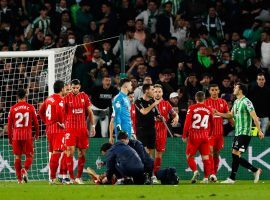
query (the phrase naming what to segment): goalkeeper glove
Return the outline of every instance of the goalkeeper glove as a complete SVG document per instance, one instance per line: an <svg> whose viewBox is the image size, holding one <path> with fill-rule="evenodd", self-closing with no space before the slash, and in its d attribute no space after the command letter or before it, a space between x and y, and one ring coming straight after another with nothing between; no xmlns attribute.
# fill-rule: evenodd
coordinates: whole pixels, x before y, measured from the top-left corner
<svg viewBox="0 0 270 200"><path fill-rule="evenodd" d="M117 131L121 131L121 126L119 125L116 126L117 130Z"/></svg>

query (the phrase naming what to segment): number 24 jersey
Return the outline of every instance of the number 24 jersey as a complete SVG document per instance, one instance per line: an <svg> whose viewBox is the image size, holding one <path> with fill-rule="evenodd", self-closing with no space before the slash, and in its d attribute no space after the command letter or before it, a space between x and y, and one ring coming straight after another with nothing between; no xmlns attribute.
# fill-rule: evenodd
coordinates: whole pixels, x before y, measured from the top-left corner
<svg viewBox="0 0 270 200"><path fill-rule="evenodd" d="M197 139L203 139L208 138L211 136L214 124L213 121L213 113L211 108L201 103L196 103L198 104L191 105L188 109L184 126L183 133L183 138L190 137L188 138Z"/></svg>

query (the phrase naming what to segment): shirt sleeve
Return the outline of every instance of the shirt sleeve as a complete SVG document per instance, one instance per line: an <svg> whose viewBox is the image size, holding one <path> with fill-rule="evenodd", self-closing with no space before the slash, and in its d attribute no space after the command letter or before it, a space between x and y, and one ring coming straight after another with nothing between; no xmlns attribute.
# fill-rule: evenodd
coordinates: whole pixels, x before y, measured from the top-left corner
<svg viewBox="0 0 270 200"><path fill-rule="evenodd" d="M253 105L251 101L247 99L245 102L246 107L249 112L254 111L255 110Z"/></svg>
<svg viewBox="0 0 270 200"><path fill-rule="evenodd" d="M39 136L39 124L36 112L34 107L32 107L33 122L34 123L35 131L35 135L38 136Z"/></svg>
<svg viewBox="0 0 270 200"><path fill-rule="evenodd" d="M13 130L12 132L13 124L13 120L14 122L13 117L13 113L11 108L10 111L8 115L8 136L9 140L12 140Z"/></svg>
<svg viewBox="0 0 270 200"><path fill-rule="evenodd" d="M183 131L183 133L182 137L185 138L188 136L189 135L187 135L191 124L192 114L192 110L189 108L187 112L185 121Z"/></svg>
<svg viewBox="0 0 270 200"><path fill-rule="evenodd" d="M43 102L39 110L39 116L44 123L46 123L46 104L47 103Z"/></svg>
<svg viewBox="0 0 270 200"><path fill-rule="evenodd" d="M228 103L224 100L224 113L228 113L229 111Z"/></svg>
<svg viewBox="0 0 270 200"><path fill-rule="evenodd" d="M118 99L118 98L114 100L113 103L114 115L114 119L116 126L116 127L120 125L121 127L121 113L122 107L120 99Z"/></svg>
<svg viewBox="0 0 270 200"><path fill-rule="evenodd" d="M64 102L62 99L56 106L56 111L58 116L57 121L58 122L62 124L63 122L64 124L64 112L65 114L64 109Z"/></svg>
<svg viewBox="0 0 270 200"><path fill-rule="evenodd" d="M106 174L108 181L111 181L113 174L115 170L115 167L116 157L114 153L112 151L108 150L107 152L106 159L106 167L107 169Z"/></svg>

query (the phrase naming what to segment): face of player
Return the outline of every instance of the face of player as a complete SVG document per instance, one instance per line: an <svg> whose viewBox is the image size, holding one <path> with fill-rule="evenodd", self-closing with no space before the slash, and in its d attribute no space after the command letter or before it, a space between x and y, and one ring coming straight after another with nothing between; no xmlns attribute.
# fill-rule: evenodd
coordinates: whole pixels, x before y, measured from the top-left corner
<svg viewBox="0 0 270 200"><path fill-rule="evenodd" d="M240 91L239 85L235 85L234 88L233 93L236 97L237 96L241 94L241 89Z"/></svg>
<svg viewBox="0 0 270 200"><path fill-rule="evenodd" d="M125 86L128 92L131 92L132 90L132 85L131 81L126 83L125 82Z"/></svg>
<svg viewBox="0 0 270 200"><path fill-rule="evenodd" d="M219 92L219 88L217 87L211 87L209 91L211 98L215 99L218 98Z"/></svg>
<svg viewBox="0 0 270 200"><path fill-rule="evenodd" d="M150 98L154 98L154 87L152 86L151 85L148 91L147 89L147 96Z"/></svg>
<svg viewBox="0 0 270 200"><path fill-rule="evenodd" d="M65 86L65 94L63 95L68 95L71 91L71 86L69 84Z"/></svg>
<svg viewBox="0 0 270 200"><path fill-rule="evenodd" d="M163 96L163 90L160 88L154 88L154 98L157 100L161 99Z"/></svg>
<svg viewBox="0 0 270 200"><path fill-rule="evenodd" d="M74 95L77 95L80 91L81 86L79 85L73 85L72 83L71 88L71 90Z"/></svg>
<svg viewBox="0 0 270 200"><path fill-rule="evenodd" d="M134 93L129 94L128 96L130 103L133 103L134 101Z"/></svg>

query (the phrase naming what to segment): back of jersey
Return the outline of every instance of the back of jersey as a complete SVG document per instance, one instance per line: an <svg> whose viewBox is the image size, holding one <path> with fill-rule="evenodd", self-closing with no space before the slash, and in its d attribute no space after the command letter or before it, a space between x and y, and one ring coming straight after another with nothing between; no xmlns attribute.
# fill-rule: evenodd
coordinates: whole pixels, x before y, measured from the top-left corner
<svg viewBox="0 0 270 200"><path fill-rule="evenodd" d="M190 138L199 139L208 138L211 133L212 128L213 124L213 116L211 108L210 108L203 104L199 103L189 107L187 115L184 130L185 128L188 133Z"/></svg>
<svg viewBox="0 0 270 200"><path fill-rule="evenodd" d="M32 137L32 126L33 118L37 119L36 118L36 114L33 106L25 102L18 102L18 103L11 107L8 119L9 132L13 132L12 133L13 140L24 140L31 139Z"/></svg>

